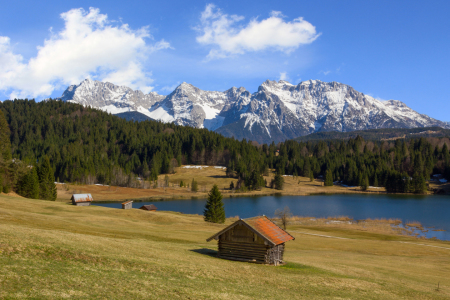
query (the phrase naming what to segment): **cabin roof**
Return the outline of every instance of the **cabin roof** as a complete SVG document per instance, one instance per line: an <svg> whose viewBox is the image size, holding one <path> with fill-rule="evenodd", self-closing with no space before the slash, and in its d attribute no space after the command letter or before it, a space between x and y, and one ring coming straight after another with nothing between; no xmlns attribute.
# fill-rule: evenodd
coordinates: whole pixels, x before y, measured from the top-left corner
<svg viewBox="0 0 450 300"><path fill-rule="evenodd" d="M291 240L296 239L265 216L252 217L254 218L241 219L232 224L214 235L207 239L208 242L216 238L225 232L229 230L239 224L243 224L247 226L251 230L260 236L269 243L274 246L284 243Z"/></svg>
<svg viewBox="0 0 450 300"><path fill-rule="evenodd" d="M75 201L76 202L92 202L93 200L91 194L73 194L71 198L71 200Z"/></svg>
<svg viewBox="0 0 450 300"><path fill-rule="evenodd" d="M125 205L129 203L132 203L134 201L127 201L121 204Z"/></svg>
<svg viewBox="0 0 450 300"><path fill-rule="evenodd" d="M140 209L155 210L158 208L154 205L152 204L148 205L144 205L141 207L140 208Z"/></svg>

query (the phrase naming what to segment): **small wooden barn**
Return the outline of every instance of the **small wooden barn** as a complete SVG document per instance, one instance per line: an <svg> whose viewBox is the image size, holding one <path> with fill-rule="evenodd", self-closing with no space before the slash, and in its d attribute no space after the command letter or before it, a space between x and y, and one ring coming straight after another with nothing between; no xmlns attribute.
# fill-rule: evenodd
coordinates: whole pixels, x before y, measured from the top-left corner
<svg viewBox="0 0 450 300"><path fill-rule="evenodd" d="M93 200L91 194L73 194L70 200L71 200L73 205L80 206L89 206Z"/></svg>
<svg viewBox="0 0 450 300"><path fill-rule="evenodd" d="M122 209L131 209L132 207L132 205L133 201L128 201L123 203L122 204Z"/></svg>
<svg viewBox="0 0 450 300"><path fill-rule="evenodd" d="M157 209L157 207L155 205L151 204L149 205L144 205L141 207L140 208L140 209L150 211L156 211Z"/></svg>
<svg viewBox="0 0 450 300"><path fill-rule="evenodd" d="M283 264L283 257L285 246L285 242L296 239L265 216L259 216L251 218L239 220L207 239L208 242L214 239L218 241L218 257L231 260L250 262L273 265Z"/></svg>

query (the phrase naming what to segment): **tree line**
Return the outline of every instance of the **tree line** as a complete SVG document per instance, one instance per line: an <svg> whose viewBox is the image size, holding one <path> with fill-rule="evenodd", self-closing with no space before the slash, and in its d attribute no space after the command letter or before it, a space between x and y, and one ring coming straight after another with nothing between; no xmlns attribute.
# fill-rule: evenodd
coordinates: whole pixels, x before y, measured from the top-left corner
<svg viewBox="0 0 450 300"><path fill-rule="evenodd" d="M217 133L206 130L153 121L134 122L88 107L56 100L37 102L28 99L0 102L0 110L4 115L3 126L0 121L1 184L26 195L37 195L34 182L39 181L40 190L50 195L41 183L45 181L76 182L90 184L96 183L127 186L138 176L155 181L159 174L173 173L176 167L182 164L227 166L227 177L238 178L235 189L252 190L265 186L281 189L283 185L283 175L303 176L311 178L323 178L327 186L337 181L343 184L365 187L370 186L385 186L388 192L409 192L424 193L427 181L432 173L439 173L450 179L450 157L448 147L450 143L448 138L419 138L407 140L400 139L389 141L366 141L360 136L346 140L340 140L297 142L292 140L277 144L259 145L250 141L224 137ZM265 182L263 175L269 175L269 169L276 169L276 176L272 182ZM14 162L19 166L20 171L14 171L7 165Z"/></svg>

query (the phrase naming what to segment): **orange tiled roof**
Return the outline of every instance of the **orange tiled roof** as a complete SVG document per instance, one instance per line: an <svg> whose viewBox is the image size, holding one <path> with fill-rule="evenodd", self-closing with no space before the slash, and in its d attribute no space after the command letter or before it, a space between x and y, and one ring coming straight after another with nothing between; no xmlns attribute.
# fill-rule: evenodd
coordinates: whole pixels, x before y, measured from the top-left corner
<svg viewBox="0 0 450 300"><path fill-rule="evenodd" d="M255 217L241 220L267 239L276 245L278 245L294 239L295 238L271 221L265 216Z"/></svg>
<svg viewBox="0 0 450 300"><path fill-rule="evenodd" d="M235 226L243 223L247 226L253 231L259 235L264 239L273 245L278 245L286 242L295 239L295 238L271 221L265 216L260 216L246 219L241 219L230 225L214 235L207 239L208 242L213 239L217 239L220 235L229 230Z"/></svg>

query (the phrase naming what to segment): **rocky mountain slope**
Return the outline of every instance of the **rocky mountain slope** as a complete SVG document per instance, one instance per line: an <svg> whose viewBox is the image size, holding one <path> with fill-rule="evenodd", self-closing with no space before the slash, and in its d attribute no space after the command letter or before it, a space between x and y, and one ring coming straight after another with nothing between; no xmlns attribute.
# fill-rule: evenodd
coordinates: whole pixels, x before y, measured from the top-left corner
<svg viewBox="0 0 450 300"><path fill-rule="evenodd" d="M212 91L205 91L184 82L166 97L153 92L148 94L125 87L87 79L78 85L72 85L63 94L61 99L101 109L114 114L137 111L153 119L217 131L226 136L233 136L238 139L244 138L263 143L278 142L316 132L332 131L347 132L357 130L384 128L408 128L437 126L450 129L449 123L439 121L414 111L398 100L380 101L357 91L345 84L334 82L327 83L317 80L309 80L293 85L286 81L265 81L253 95L243 88L232 88L224 92Z"/></svg>

